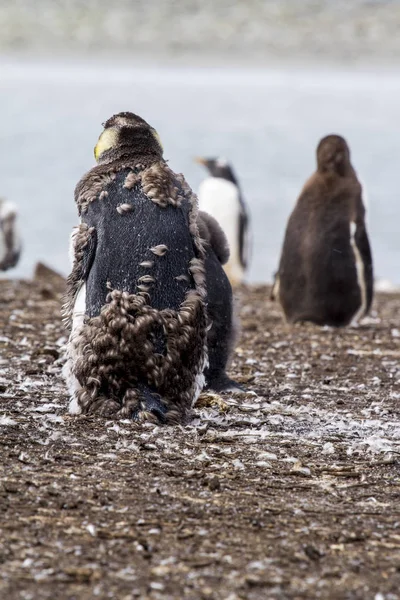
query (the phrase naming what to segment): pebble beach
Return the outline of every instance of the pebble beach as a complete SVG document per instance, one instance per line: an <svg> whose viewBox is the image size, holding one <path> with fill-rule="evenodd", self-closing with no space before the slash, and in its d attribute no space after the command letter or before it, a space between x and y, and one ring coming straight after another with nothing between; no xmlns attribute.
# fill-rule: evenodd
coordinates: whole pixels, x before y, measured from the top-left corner
<svg viewBox="0 0 400 600"><path fill-rule="evenodd" d="M377 292L370 315L358 325L337 330L308 324L287 326L267 284L276 268L286 219L306 177L313 171L315 143L333 127L348 138L371 199L368 211L373 251L381 290L398 287L398 158L400 7L398 0L241 0L237 1L51 0L0 2L0 50L3 165L0 193L19 206L24 248L20 266L0 279L0 598L10 600L312 600L400 600L400 292ZM242 332L228 374L243 386L244 393L201 394L188 424L171 427L69 415L67 390L61 375L67 336L60 314L67 270L68 235L77 218L72 188L90 163L102 120L131 104L160 129L174 170L183 171L195 190L204 176L193 164L194 154L213 152L229 156L237 168L252 211L255 244L249 282L236 292Z"/></svg>
<svg viewBox="0 0 400 600"><path fill-rule="evenodd" d="M59 316L63 280L41 268L33 281L2 281L0 292L0 394L0 511L0 597L31 600L114 598L184 599L351 599L398 600L400 583L400 516L399 512L400 394L400 295L378 294L370 317L360 327L335 330L310 325L287 327L277 305L269 300L268 286L243 287L240 291L242 332L229 374L247 388L245 395L201 395L189 425L169 428L67 415L67 394L60 374L66 334Z"/></svg>

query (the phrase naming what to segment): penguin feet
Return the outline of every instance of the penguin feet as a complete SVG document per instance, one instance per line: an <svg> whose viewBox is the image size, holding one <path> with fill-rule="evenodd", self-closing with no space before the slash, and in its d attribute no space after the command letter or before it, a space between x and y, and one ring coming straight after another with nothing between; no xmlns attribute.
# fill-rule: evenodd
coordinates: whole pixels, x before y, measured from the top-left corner
<svg viewBox="0 0 400 600"><path fill-rule="evenodd" d="M144 386L140 386L138 389L140 393L140 397L137 408L132 411L132 420L139 422L149 421L158 424L165 424L167 421L167 410L161 399L161 397Z"/></svg>
<svg viewBox="0 0 400 600"><path fill-rule="evenodd" d="M208 379L207 378L206 390L211 390L216 393L225 392L238 393L247 391L243 387L233 380L231 379L224 373L224 374Z"/></svg>

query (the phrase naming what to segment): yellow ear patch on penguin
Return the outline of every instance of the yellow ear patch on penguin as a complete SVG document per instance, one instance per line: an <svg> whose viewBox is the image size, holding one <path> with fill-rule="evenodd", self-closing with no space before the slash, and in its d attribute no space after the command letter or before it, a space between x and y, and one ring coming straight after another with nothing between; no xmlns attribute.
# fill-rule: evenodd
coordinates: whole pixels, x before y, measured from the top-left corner
<svg viewBox="0 0 400 600"><path fill-rule="evenodd" d="M112 128L105 129L99 137L98 141L94 149L94 156L96 161L98 161L102 154L108 150L116 146L118 142L118 129L110 127Z"/></svg>
<svg viewBox="0 0 400 600"><path fill-rule="evenodd" d="M160 137L157 131L153 128L151 128L151 133L152 131L153 137L154 137L161 148L162 152L164 150L163 147Z"/></svg>

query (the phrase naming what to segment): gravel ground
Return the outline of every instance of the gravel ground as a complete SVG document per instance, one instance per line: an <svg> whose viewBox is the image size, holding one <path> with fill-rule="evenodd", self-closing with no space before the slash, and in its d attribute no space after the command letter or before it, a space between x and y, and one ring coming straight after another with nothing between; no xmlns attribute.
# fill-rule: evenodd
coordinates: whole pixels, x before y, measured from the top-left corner
<svg viewBox="0 0 400 600"><path fill-rule="evenodd" d="M28 50L59 52L94 52L98 55L119 52L131 58L138 53L161 57L165 60L167 56L177 59L189 55L191 60L206 59L211 62L221 59L260 62L285 59L342 60L365 61L378 60L398 62L400 55L400 2L396 0L334 0L194 0L172 0L165 2L158 0L85 0L38 0L31 2L24 0L0 1L0 49L9 51Z"/></svg>
<svg viewBox="0 0 400 600"><path fill-rule="evenodd" d="M189 427L164 428L66 415L67 397L60 373L65 335L60 319L61 280L51 279L43 269L36 281L0 281L0 432L0 598L28 600L115 598L237 600L315 598L399 600L400 578L400 408L400 295L377 295L375 311L362 326L338 331L306 325L291 327L284 325L278 307L269 301L267 286L241 289L242 337L230 373L247 387L247 393L233 397L202 396Z"/></svg>

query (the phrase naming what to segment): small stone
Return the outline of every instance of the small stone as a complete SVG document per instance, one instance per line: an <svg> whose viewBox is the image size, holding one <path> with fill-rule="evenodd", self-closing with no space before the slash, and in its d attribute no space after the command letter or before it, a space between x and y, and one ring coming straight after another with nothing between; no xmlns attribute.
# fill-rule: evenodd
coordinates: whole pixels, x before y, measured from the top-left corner
<svg viewBox="0 0 400 600"><path fill-rule="evenodd" d="M163 583L157 582L151 582L150 584L150 588L153 590L162 591L165 589L165 585Z"/></svg>
<svg viewBox="0 0 400 600"><path fill-rule="evenodd" d="M4 482L3 486L5 491L10 494L17 494L20 492L20 488L18 487L17 483L9 481L8 482Z"/></svg>
<svg viewBox="0 0 400 600"><path fill-rule="evenodd" d="M221 484L219 478L215 476L210 479L208 483L208 486L211 491L215 491L220 489L221 488Z"/></svg>
<svg viewBox="0 0 400 600"><path fill-rule="evenodd" d="M321 552L315 547L312 545L306 545L304 548L304 552L309 559L314 561L319 560L322 556Z"/></svg>

